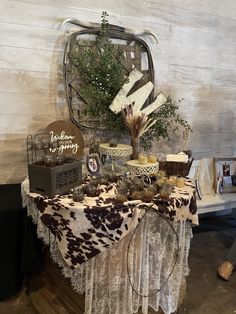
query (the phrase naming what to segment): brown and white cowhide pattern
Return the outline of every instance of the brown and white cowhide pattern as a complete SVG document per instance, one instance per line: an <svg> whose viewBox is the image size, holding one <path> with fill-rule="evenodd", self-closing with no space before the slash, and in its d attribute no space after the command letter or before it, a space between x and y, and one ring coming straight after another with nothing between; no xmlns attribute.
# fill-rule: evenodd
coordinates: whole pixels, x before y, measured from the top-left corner
<svg viewBox="0 0 236 314"><path fill-rule="evenodd" d="M46 225L56 238L60 252L68 265L73 268L109 248L124 237L135 228L144 214L146 209L152 205L159 213L164 215L171 220L180 221L188 220L196 224L198 223L194 186L190 180L186 180L185 188L175 188L168 201L161 200L158 196L153 197L153 204L147 204L140 201L132 201L121 204L115 204L115 198L116 188L114 183L108 187L104 186L100 186L100 195L97 197L86 197L82 202L74 202L71 194L59 196L51 199L31 193L30 194L38 208L41 221Z"/></svg>

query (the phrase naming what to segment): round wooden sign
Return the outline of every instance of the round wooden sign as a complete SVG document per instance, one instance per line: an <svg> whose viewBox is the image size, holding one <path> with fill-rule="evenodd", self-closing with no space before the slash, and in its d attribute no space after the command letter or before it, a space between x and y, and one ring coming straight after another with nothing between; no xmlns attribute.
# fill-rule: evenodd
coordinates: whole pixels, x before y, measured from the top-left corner
<svg viewBox="0 0 236 314"><path fill-rule="evenodd" d="M84 141L82 133L79 128L70 121L65 121L59 120L53 122L46 127L46 131L49 135L50 141L50 153L59 155L68 156L78 159L82 156L84 147Z"/></svg>

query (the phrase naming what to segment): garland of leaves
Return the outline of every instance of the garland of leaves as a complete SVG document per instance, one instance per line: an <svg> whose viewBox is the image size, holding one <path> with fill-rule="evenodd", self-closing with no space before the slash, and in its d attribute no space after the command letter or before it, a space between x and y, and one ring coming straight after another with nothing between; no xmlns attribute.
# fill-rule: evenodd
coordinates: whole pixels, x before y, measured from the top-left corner
<svg viewBox="0 0 236 314"><path fill-rule="evenodd" d="M124 67L122 65L122 60L124 55L123 51L119 46L117 50L109 38L109 26L107 18L108 16L107 12L102 12L101 29L95 41L93 46L84 48L85 47L78 46L76 50L70 54L70 60L73 67L74 71L79 72L81 83L80 94L87 104L85 114L87 114L97 122L97 126L102 125L109 129L114 129L118 131L124 130L124 126L122 121L121 114L117 115L112 112L109 108L110 105L115 96L126 81L125 77L126 75Z"/></svg>

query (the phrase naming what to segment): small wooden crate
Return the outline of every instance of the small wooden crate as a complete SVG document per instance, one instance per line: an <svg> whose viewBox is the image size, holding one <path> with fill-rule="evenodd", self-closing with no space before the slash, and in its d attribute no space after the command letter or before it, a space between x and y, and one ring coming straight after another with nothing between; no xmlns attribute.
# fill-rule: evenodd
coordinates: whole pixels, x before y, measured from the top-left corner
<svg viewBox="0 0 236 314"><path fill-rule="evenodd" d="M81 161L72 161L74 162L64 164L59 166L52 167L52 168L44 166L33 164L28 165L28 169L30 186L30 192L35 192L47 196L51 198L58 194L64 193L68 191L72 188L80 183L82 179L82 165Z"/></svg>

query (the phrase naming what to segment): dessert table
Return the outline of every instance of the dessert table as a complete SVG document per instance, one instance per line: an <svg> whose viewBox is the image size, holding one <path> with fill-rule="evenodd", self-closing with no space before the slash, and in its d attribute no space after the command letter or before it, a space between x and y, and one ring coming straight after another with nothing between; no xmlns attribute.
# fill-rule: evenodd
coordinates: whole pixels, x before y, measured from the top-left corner
<svg viewBox="0 0 236 314"><path fill-rule="evenodd" d="M85 293L85 314L128 314L137 313L140 307L144 314L148 314L148 306L157 311L161 308L165 314L173 313L177 309L179 293L182 281L188 274L188 255L192 233L192 225L198 223L194 184L187 178L183 189L175 187L168 201L162 200L156 195L151 203L146 203L139 201L128 201L119 205L115 201L116 183L111 183L107 186L101 186L97 197L86 197L82 202L74 202L71 194L57 196L52 199L33 193L29 193L28 181L26 179L22 184L22 192L23 200L28 210L28 214L37 226L37 234L50 248L52 258L60 267L65 277L69 278L74 289L79 293Z"/></svg>

